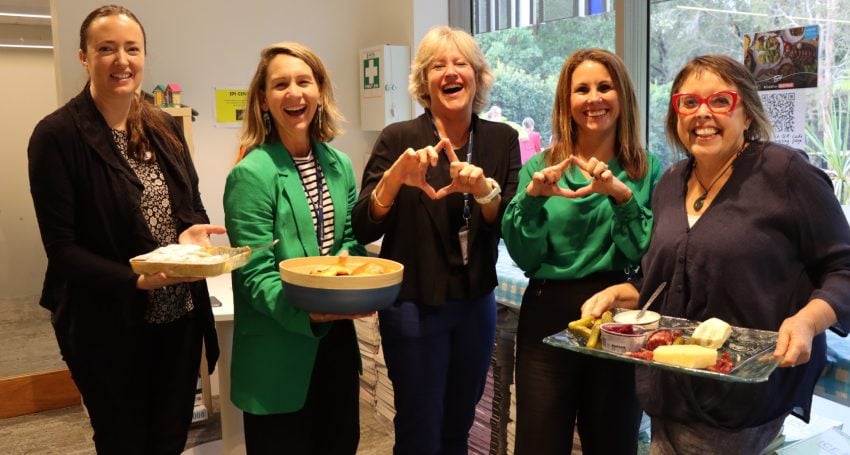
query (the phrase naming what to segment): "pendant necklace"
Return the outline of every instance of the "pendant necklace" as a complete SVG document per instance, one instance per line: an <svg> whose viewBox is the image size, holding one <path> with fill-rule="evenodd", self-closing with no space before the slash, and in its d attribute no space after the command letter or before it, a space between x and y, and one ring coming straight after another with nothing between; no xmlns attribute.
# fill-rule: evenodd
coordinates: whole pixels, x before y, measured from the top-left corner
<svg viewBox="0 0 850 455"><path fill-rule="evenodd" d="M702 184L701 180L700 180L696 171L696 161L694 164L694 171L693 169L694 176L700 186L703 190L703 194L694 201L693 206L694 211L699 212L703 207L708 194L713 187L719 180L732 166L743 150L743 146L742 148L722 171L715 178L708 187Z"/></svg>

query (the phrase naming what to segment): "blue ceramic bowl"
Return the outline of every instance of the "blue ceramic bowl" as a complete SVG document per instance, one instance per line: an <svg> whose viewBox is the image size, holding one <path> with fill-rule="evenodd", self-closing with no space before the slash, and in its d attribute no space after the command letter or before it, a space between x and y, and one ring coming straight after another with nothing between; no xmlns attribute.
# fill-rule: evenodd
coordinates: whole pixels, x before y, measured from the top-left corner
<svg viewBox="0 0 850 455"><path fill-rule="evenodd" d="M348 258L342 266L348 271L353 271L365 263L377 265L384 271L380 274L328 276L311 274L316 269L329 266L340 266L339 257L324 257L297 258L281 261L279 265L285 299L295 307L308 312L342 314L367 313L385 308L393 303L399 294L403 273L403 265L394 261L379 258L354 256Z"/></svg>

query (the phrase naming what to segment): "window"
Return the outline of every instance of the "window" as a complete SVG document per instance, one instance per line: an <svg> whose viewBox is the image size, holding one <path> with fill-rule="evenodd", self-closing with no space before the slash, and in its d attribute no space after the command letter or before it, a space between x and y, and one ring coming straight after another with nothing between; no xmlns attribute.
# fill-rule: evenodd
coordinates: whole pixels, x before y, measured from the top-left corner
<svg viewBox="0 0 850 455"><path fill-rule="evenodd" d="M613 10L613 0L471 0L472 8L474 12L473 29L474 34L544 23L569 18L588 16L607 13ZM457 2L457 0L450 0L450 2Z"/></svg>
<svg viewBox="0 0 850 455"><path fill-rule="evenodd" d="M819 25L818 83L816 88L802 89L796 92L805 97L805 148L814 163L827 170L834 182L838 198L845 205L850 197L850 143L847 132L850 127L850 15L850 0L753 0L747 1L721 0L653 0L650 11L649 88L648 148L668 164L682 157L671 156L664 133L664 120L669 103L671 82L682 65L695 56L712 53L724 54L744 62L744 34ZM774 121L774 128L781 132L782 125ZM788 109L781 109L779 114L786 114ZM783 42L782 49L791 49Z"/></svg>
<svg viewBox="0 0 850 455"><path fill-rule="evenodd" d="M570 0L473 0L473 20L475 37L493 69L496 79L491 95L491 105L500 108L500 116L495 110L490 114L518 129L521 139L527 135L521 125L526 116L534 121L534 129L540 133L543 147L548 146L551 135L551 114L558 77L562 66L568 56L577 49L588 47L600 47L614 51L614 21L613 2L606 0L580 1ZM501 14L509 15L511 27L500 29L490 24L502 24L499 18ZM599 14L586 16L589 11L603 11Z"/></svg>

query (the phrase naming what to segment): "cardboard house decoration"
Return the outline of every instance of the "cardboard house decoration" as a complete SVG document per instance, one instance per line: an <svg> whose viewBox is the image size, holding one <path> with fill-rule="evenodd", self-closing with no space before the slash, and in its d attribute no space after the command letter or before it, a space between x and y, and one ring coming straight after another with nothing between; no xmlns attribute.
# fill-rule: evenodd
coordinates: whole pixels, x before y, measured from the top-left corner
<svg viewBox="0 0 850 455"><path fill-rule="evenodd" d="M160 107L166 106L165 97L165 87L161 84L156 86L153 90L152 94L154 98L154 105Z"/></svg>
<svg viewBox="0 0 850 455"><path fill-rule="evenodd" d="M173 107L181 107L181 96L182 90L179 84L173 83L168 83L165 89L165 100L167 105Z"/></svg>

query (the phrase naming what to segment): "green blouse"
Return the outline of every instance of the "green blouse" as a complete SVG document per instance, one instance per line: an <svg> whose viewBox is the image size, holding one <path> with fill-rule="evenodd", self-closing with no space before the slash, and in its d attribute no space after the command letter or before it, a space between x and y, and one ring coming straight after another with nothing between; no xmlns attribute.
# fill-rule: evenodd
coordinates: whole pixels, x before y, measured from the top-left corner
<svg viewBox="0 0 850 455"><path fill-rule="evenodd" d="M548 152L535 155L521 168L517 194L509 204L502 220L502 232L507 249L512 258L528 277L542 279L578 279L596 272L620 270L639 264L642 256L648 247L654 218L650 209L651 194L662 173L660 162L654 155L648 154L649 165L647 175L641 180L631 180L615 158L608 163L609 169L633 191L633 198L621 205L617 205L607 195L595 194L578 198L552 197L531 197L525 190L534 173L546 167ZM558 185L575 190L587 185L589 181L576 166L571 166L562 177Z"/></svg>

